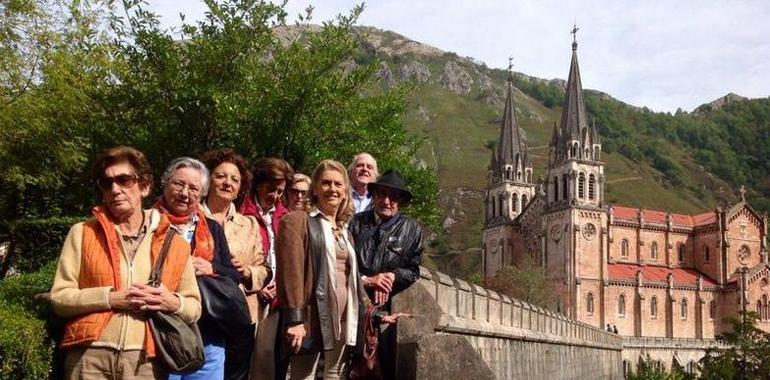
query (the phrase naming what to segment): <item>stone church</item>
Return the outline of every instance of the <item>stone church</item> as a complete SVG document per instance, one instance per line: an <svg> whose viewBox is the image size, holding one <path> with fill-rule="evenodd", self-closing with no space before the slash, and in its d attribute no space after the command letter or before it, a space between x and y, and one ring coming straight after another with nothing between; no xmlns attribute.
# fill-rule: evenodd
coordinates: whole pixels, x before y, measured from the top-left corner
<svg viewBox="0 0 770 380"><path fill-rule="evenodd" d="M543 180L535 183L527 145L516 122L512 78L510 70L503 118L497 146L492 156L485 204L486 212L482 251L484 277L493 276L499 268L527 257L545 268L547 275L563 287L561 299L553 308L571 318L602 328L613 324L623 336L709 339L729 328L722 318L737 315L742 307L759 313L761 327L770 332L770 268L767 255L767 216L758 214L744 199L729 207L707 210L694 216L656 210L605 203L605 175L601 139L595 127L587 122L577 55L577 43L573 40L571 62L560 124L554 126L549 148L549 163Z"/></svg>

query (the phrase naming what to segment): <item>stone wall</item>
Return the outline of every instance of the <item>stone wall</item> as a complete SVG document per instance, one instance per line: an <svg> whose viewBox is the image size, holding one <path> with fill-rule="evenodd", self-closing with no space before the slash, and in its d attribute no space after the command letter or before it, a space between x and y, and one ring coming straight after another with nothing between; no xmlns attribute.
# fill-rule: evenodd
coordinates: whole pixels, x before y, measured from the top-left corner
<svg viewBox="0 0 770 380"><path fill-rule="evenodd" d="M523 302L503 296L495 292L440 273L421 268L421 278L411 287L393 299L393 312L400 311L414 314L415 318L401 320L397 327L397 378L402 379L587 379L619 379L623 378L622 359L623 339L618 336Z"/></svg>
<svg viewBox="0 0 770 380"><path fill-rule="evenodd" d="M677 366L691 373L694 368L694 364L698 362L705 354L706 349L714 347L726 348L722 342L717 340L710 340L675 338L641 337L625 337L623 341L623 365L627 368L635 370L641 360L652 360L657 362L663 367L670 371L673 366Z"/></svg>

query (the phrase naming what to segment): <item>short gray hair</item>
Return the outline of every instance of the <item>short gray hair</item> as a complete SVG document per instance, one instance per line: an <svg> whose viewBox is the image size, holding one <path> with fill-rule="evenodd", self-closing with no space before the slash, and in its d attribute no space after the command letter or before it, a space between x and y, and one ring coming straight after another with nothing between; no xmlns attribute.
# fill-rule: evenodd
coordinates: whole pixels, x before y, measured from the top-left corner
<svg viewBox="0 0 770 380"><path fill-rule="evenodd" d="M209 172L206 166L199 160L189 157L179 157L170 162L161 178L161 186L164 190L167 185L169 180L176 171L183 168L191 168L200 172L202 181L201 199L207 195L209 184Z"/></svg>
<svg viewBox="0 0 770 380"><path fill-rule="evenodd" d="M374 175L375 179L379 177L378 165L376 160L370 153L366 152L361 152L353 156L351 164L348 167L348 174L352 181L354 174L354 170L359 159L365 156L369 157L373 160L374 164Z"/></svg>

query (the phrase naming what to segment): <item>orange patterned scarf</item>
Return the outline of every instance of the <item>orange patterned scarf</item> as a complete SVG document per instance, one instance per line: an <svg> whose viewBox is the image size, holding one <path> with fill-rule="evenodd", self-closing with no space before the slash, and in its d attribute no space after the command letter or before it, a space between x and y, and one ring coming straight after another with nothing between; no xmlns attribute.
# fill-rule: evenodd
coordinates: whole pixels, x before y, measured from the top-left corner
<svg viewBox="0 0 770 380"><path fill-rule="evenodd" d="M174 225L183 225L188 224L194 215L197 215L198 220L194 235L194 249L192 253L193 256L202 258L210 262L213 260L214 248L213 236L211 235L205 215L198 206L193 212L185 216L177 216L170 213L167 208L163 196L152 206L168 217L169 221Z"/></svg>

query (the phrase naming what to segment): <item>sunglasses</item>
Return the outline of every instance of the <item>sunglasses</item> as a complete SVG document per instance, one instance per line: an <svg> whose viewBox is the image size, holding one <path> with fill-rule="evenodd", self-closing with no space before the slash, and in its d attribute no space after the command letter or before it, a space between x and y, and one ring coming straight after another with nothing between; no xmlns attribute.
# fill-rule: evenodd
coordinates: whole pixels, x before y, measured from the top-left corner
<svg viewBox="0 0 770 380"><path fill-rule="evenodd" d="M97 180L96 184L101 191L106 191L111 189L113 184L117 184L120 188L128 188L134 185L138 182L138 176L135 174L121 174L111 177L103 177Z"/></svg>

